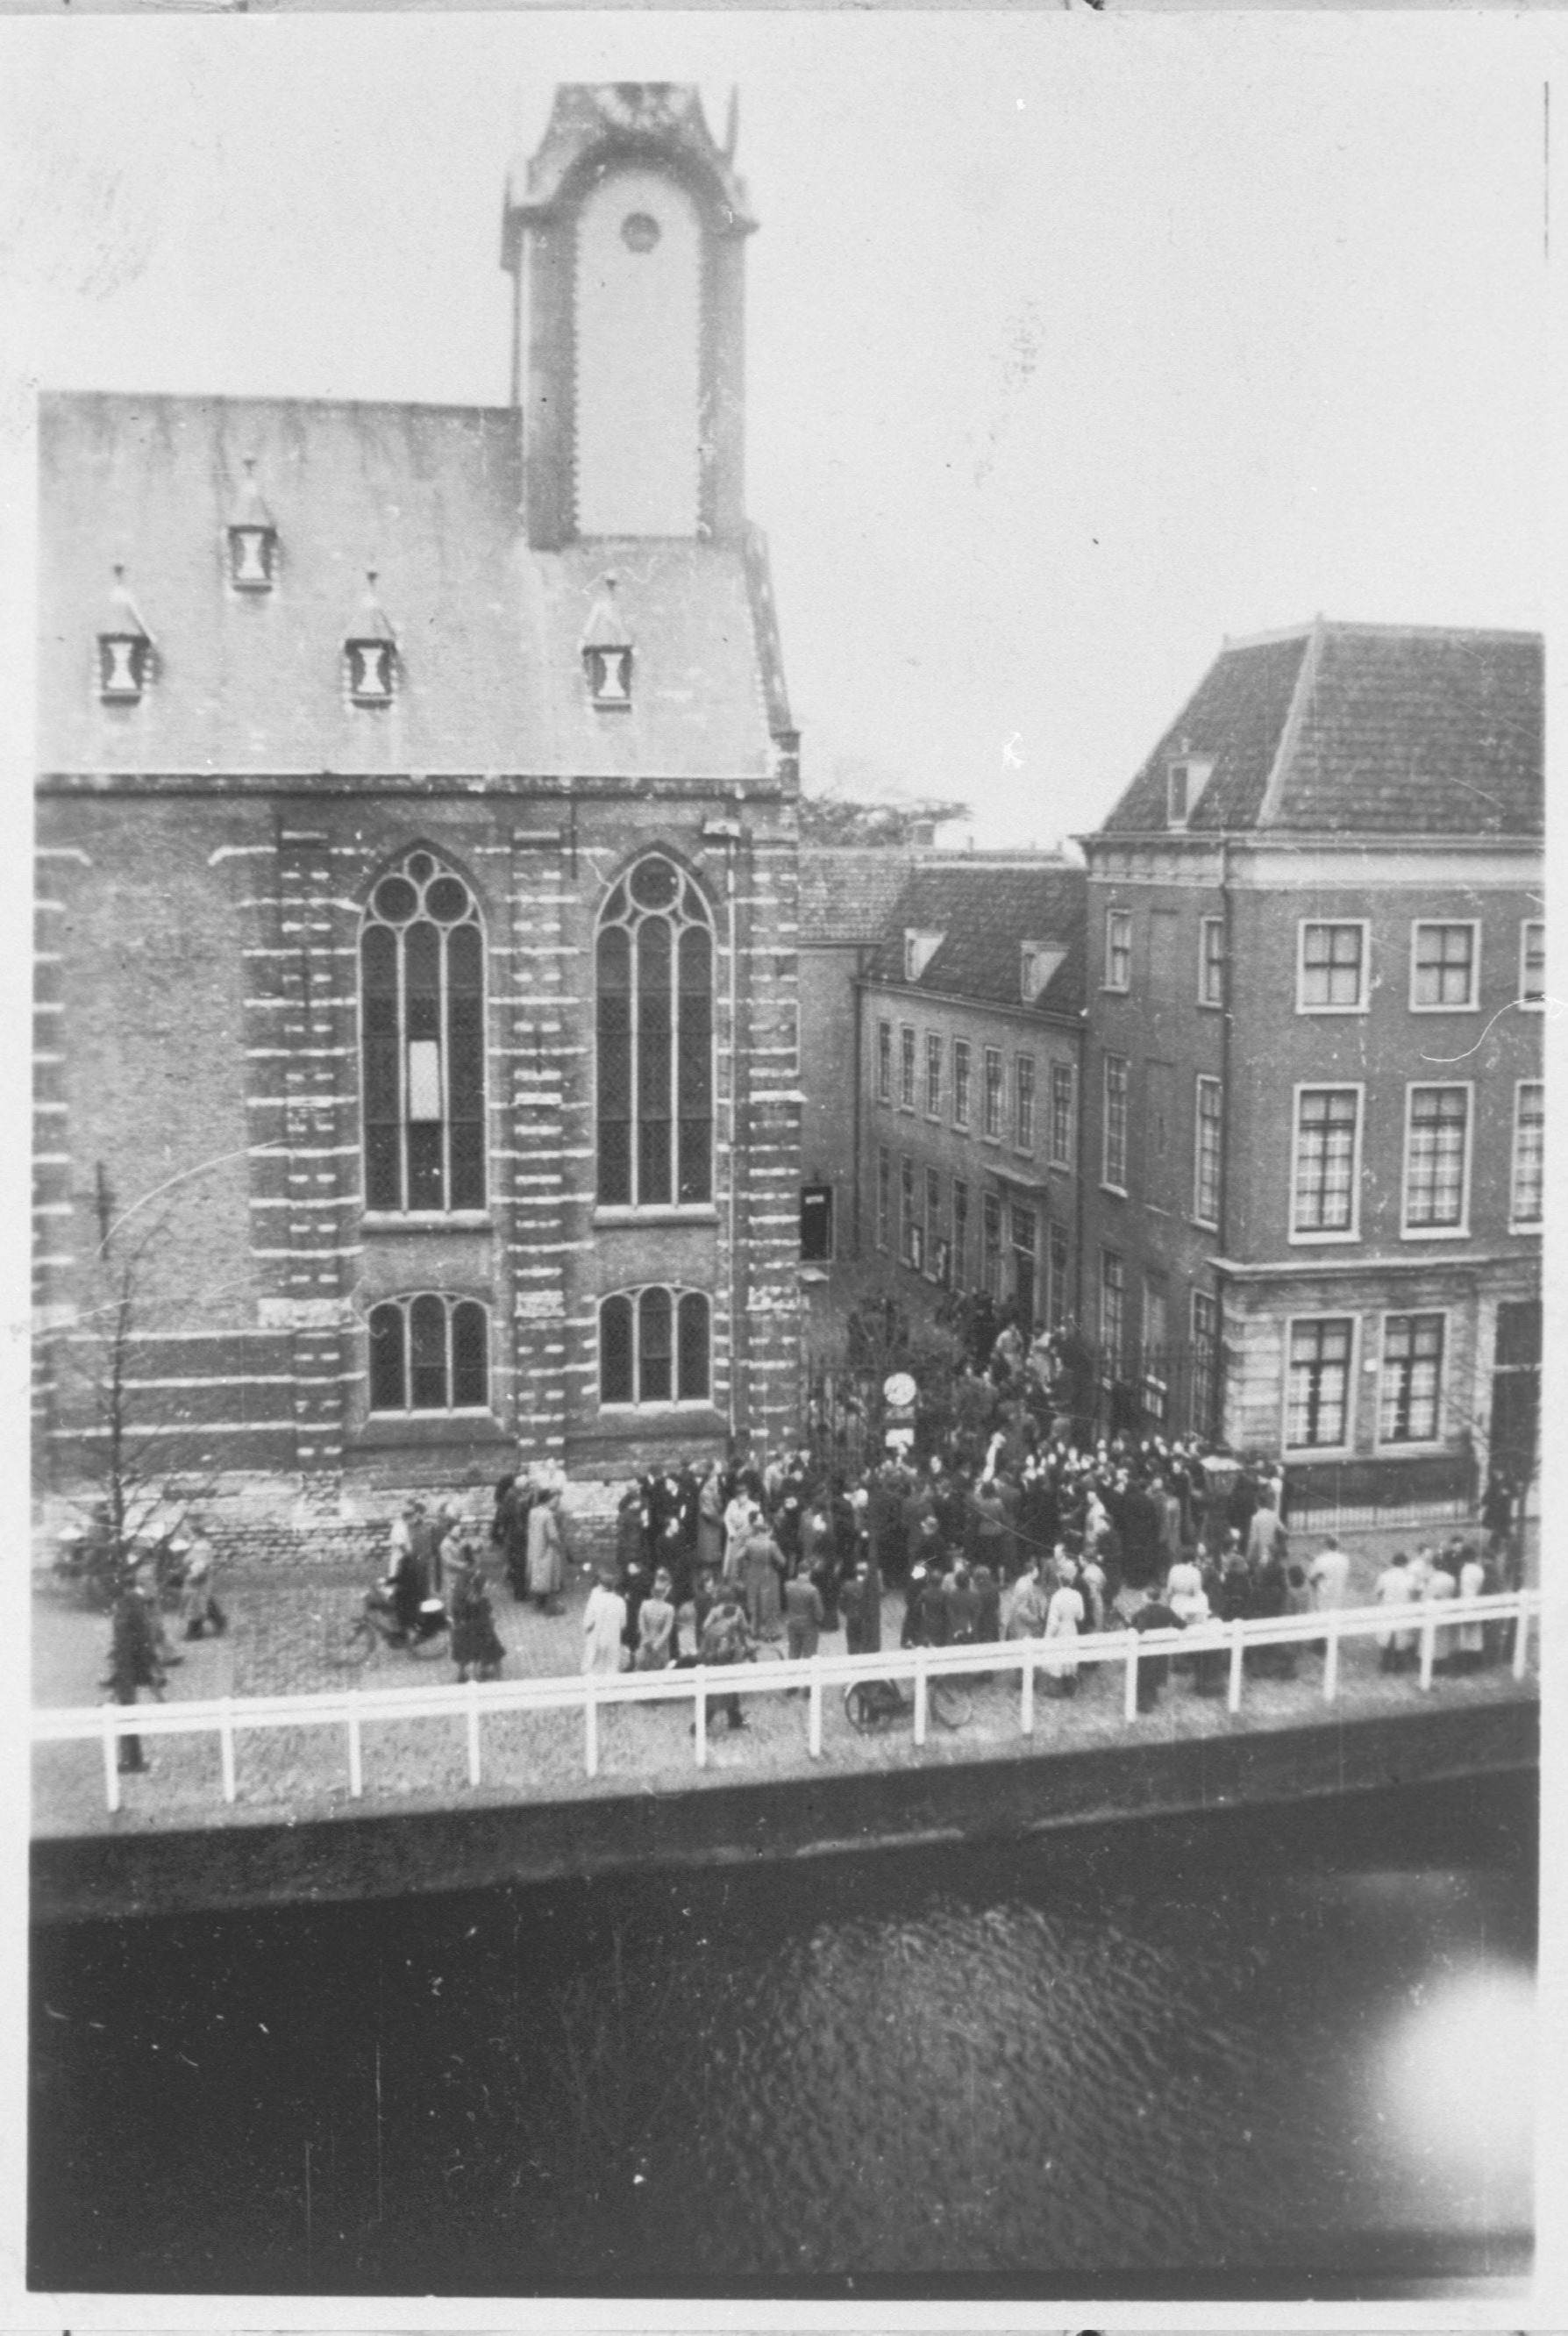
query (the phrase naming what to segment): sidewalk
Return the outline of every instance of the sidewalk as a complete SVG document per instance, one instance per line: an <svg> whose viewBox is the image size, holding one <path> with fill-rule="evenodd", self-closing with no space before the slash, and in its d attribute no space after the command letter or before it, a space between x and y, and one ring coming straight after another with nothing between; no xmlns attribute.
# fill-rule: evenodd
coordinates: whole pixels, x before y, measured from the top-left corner
<svg viewBox="0 0 1568 2336"><path fill-rule="evenodd" d="M222 1802L215 1737L150 1739L149 1773L128 1777L121 1812L105 1811L101 1747L92 1743L43 1746L34 1752L34 1830L46 1833L232 1823L362 1811L697 1788L741 1777L820 1774L807 1752L805 1698L756 1690L756 1671L738 1675L749 1725L734 1735L716 1715L710 1721L708 1768L694 1767L689 1705L655 1705L601 1714L599 1776L586 1778L579 1713L496 1714L484 1719L483 1785L469 1786L461 1720L370 1722L363 1729L364 1798L351 1803L344 1729L286 1728L238 1735L236 1804ZM1306 1655L1295 1681L1247 1678L1241 1712L1231 1716L1223 1698L1198 1698L1179 1671L1154 1713L1126 1722L1121 1664L1086 1668L1079 1697L1067 1701L1036 1691L1034 1736L1020 1735L1018 1677L976 1684L973 1722L956 1734L932 1724L924 1747L914 1747L907 1718L884 1735L861 1737L847 1725L838 1689L824 1695L823 1767L881 1767L1035 1755L1118 1742L1237 1734L1326 1720L1320 1657ZM336 1668L329 1649L363 1595L363 1576L231 1572L220 1585L231 1628L223 1640L172 1643L185 1660L169 1674L169 1700L338 1691L357 1682L378 1689L451 1680L451 1665L380 1650L361 1672ZM102 1702L110 1623L44 1591L34 1600L34 1702L55 1706ZM1410 1675L1383 1677L1370 1639L1341 1649L1336 1712L1350 1716L1534 1695L1534 1677L1516 1684L1505 1666L1437 1682L1425 1698ZM557 1618L514 1603L502 1585L495 1593L498 1630L508 1651L504 1678L557 1676L578 1669L586 1582L578 1578ZM902 1598L884 1601L884 1648L897 1648ZM1352 1598L1360 1601L1382 1556L1369 1552L1352 1572ZM824 1636L825 1653L844 1651L840 1633Z"/></svg>

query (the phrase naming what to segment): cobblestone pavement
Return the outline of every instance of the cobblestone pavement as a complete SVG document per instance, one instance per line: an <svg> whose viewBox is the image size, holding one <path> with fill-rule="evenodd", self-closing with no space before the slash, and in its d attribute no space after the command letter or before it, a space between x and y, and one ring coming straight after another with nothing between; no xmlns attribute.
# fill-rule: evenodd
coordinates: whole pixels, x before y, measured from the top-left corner
<svg viewBox="0 0 1568 2336"><path fill-rule="evenodd" d="M707 1770L695 1769L689 1703L601 1712L598 1778L586 1777L581 1713L494 1714L482 1722L483 1784L468 1785L466 1730L462 1719L366 1723L363 1731L363 1801L349 1800L346 1732L336 1727L240 1730L237 1739L236 1805L223 1804L216 1737L149 1738L149 1773L127 1777L121 1813L105 1811L102 1751L96 1744L43 1746L34 1751L34 1828L43 1833L327 1815L354 1807L419 1807L694 1786L743 1776L819 1773L808 1753L805 1696L764 1689L765 1666L742 1672L748 1727L732 1735L721 1716L711 1714ZM847 1726L838 1689L824 1695L824 1767L888 1766L1042 1753L1131 1740L1176 1739L1301 1724L1323 1716L1321 1658L1306 1654L1295 1681L1247 1678L1241 1713L1231 1716L1223 1698L1199 1698L1179 1670L1154 1714L1125 1721L1121 1666L1086 1667L1079 1697L1061 1700L1037 1689L1034 1735L1021 1736L1019 1678L976 1682L973 1721L956 1733L932 1723L924 1750L913 1747L907 1718L885 1735L862 1738ZM332 1657L363 1594L364 1577L324 1570L308 1574L229 1573L221 1586L231 1625L225 1638L186 1644L169 1622L178 1664L169 1674L170 1701L423 1684L453 1679L451 1665L380 1649L362 1669L344 1669ZM34 1599L34 1702L42 1706L100 1703L110 1626L42 1586ZM508 1679L571 1674L578 1668L586 1576L577 1578L559 1616L543 1616L495 1590ZM1349 1717L1426 1703L1412 1677L1383 1678L1370 1640L1341 1649L1338 1709ZM1535 1692L1500 1666L1464 1678L1439 1678L1432 1692L1444 1702L1473 1702ZM1356 1551L1351 1597L1363 1599L1389 1549L1415 1537L1392 1535ZM891 1594L885 1604L884 1646L896 1647L903 1601ZM843 1651L842 1633L825 1636L824 1652Z"/></svg>

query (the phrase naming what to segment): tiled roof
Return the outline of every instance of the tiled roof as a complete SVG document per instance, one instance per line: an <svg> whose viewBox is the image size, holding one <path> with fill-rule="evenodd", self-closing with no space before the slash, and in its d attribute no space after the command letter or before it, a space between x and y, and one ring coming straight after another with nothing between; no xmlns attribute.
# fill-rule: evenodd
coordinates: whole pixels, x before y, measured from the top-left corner
<svg viewBox="0 0 1568 2336"><path fill-rule="evenodd" d="M799 925L801 944L868 944L881 940L913 865L912 852L896 847L807 846L799 852Z"/></svg>
<svg viewBox="0 0 1568 2336"><path fill-rule="evenodd" d="M1544 816L1543 643L1536 634L1347 625L1320 621L1293 634L1226 646L1103 824L1101 833L1151 832L1166 828L1166 764L1183 750L1215 759L1214 776L1190 813L1189 830L1254 829L1344 833L1539 834Z"/></svg>
<svg viewBox="0 0 1568 2336"><path fill-rule="evenodd" d="M924 991L988 1002L1021 1006L1021 950L1026 941L1062 949L1063 957L1035 1005L1053 1012L1076 1013L1084 1004L1085 871L1060 861L1031 866L983 861L975 865L952 860L916 868L894 907L885 939L869 968L871 978L902 984L905 977L904 938L907 930L943 934L916 986Z"/></svg>
<svg viewBox="0 0 1568 2336"><path fill-rule="evenodd" d="M760 543L594 540L545 553L529 549L519 528L518 416L510 411L322 402L70 394L42 397L40 761L45 770L191 772L498 772L743 778L768 774L770 730L789 726ZM154 683L140 706L103 706L95 688L95 636L117 559L155 647ZM390 708L353 707L344 688L341 647L371 569L397 642L400 687ZM636 647L632 710L595 712L580 659L583 632L607 569L618 576L617 608ZM276 589L237 592L227 581L225 536L248 456L280 539Z"/></svg>

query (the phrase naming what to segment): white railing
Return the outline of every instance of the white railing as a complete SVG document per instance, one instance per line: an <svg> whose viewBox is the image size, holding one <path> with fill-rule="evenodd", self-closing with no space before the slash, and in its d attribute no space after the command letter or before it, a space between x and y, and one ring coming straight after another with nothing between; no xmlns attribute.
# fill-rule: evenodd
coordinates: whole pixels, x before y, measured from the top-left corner
<svg viewBox="0 0 1568 2336"><path fill-rule="evenodd" d="M1125 1673L1124 1718L1137 1718L1139 1665L1158 1657L1228 1654L1227 1709L1240 1710L1248 1649L1321 1645L1324 1654L1322 1697L1331 1702L1338 1693L1340 1649L1348 1641L1395 1633L1418 1648L1418 1685L1429 1691L1440 1638L1451 1647L1461 1624L1517 1622L1510 1667L1516 1680L1526 1673L1530 1619L1540 1611L1540 1592L1520 1591L1403 1606L1331 1610L1263 1621L1209 1621L1182 1629L1139 1632L1128 1628L1070 1640L1022 1640L853 1655L819 1653L807 1660L601 1676L572 1674L485 1683L401 1685L265 1698L44 1708L32 1716L34 1744L98 1740L102 1745L108 1809L121 1806L117 1748L121 1737L217 1734L224 1801L237 1798L236 1739L239 1731L298 1726L345 1729L350 1796L363 1796L363 1730L369 1722L459 1718L466 1722L469 1782L480 1784L482 1720L506 1714L576 1710L583 1715L585 1773L598 1774L599 1715L626 1703L690 1702L693 1705L695 1765L706 1767L708 1706L713 1698L806 1690L808 1754L822 1757L824 1689L866 1680L910 1681L913 1691L913 1742L926 1741L930 1682L944 1678L1020 1674L1020 1733L1034 1734L1035 1675L1059 1665L1122 1664Z"/></svg>

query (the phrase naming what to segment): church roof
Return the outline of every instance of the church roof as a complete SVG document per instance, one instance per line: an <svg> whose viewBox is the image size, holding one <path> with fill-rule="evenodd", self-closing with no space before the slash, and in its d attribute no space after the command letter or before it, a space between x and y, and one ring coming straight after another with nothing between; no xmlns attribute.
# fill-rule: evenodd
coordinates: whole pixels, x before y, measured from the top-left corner
<svg viewBox="0 0 1568 2336"><path fill-rule="evenodd" d="M943 936L914 986L921 990L981 1002L1021 1006L1021 951L1025 943L1063 952L1034 1006L1051 1012L1076 1014L1084 1005L1086 871L1054 859L1045 865L1010 864L983 860L973 865L947 859L915 868L896 900L869 971L870 978L905 985L905 932L914 930Z"/></svg>
<svg viewBox="0 0 1568 2336"><path fill-rule="evenodd" d="M770 772L770 735L789 726L762 540L585 540L551 552L529 549L520 526L518 418L511 410L186 396L45 393L41 398L40 762L45 771L201 773L498 773L747 779ZM137 607L158 647L157 676L140 705L104 706L96 688L96 637L112 562L124 560L135 580ZM595 712L586 686L580 645L607 569L617 575L616 605L636 643L635 688L629 711ZM370 570L397 644L398 691L389 706L354 706L344 686L343 647ZM236 591L227 579L226 531L244 489L245 458L279 538L273 589Z"/></svg>
<svg viewBox="0 0 1568 2336"><path fill-rule="evenodd" d="M1099 831L1107 835L1167 829L1167 764L1185 753L1214 761L1213 776L1189 811L1188 832L1247 830L1373 834L1537 835L1544 821L1544 656L1541 637L1530 633L1333 623L1321 619L1290 632L1226 645Z"/></svg>

